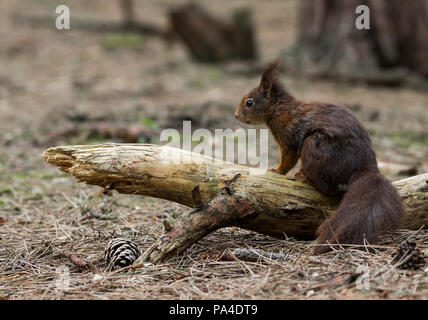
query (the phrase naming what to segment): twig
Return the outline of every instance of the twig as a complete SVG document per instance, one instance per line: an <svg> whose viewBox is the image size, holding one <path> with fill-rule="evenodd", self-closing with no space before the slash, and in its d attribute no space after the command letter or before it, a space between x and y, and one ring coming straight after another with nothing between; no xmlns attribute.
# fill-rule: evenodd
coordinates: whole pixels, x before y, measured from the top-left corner
<svg viewBox="0 0 428 320"><path fill-rule="evenodd" d="M234 256L240 260L251 261L258 261L260 257L262 258L266 258L272 260L277 260L284 259L285 257L284 253L279 253L271 252L259 249L249 248L248 249L242 248L237 248L230 252L234 255Z"/></svg>
<svg viewBox="0 0 428 320"><path fill-rule="evenodd" d="M74 253L70 251L61 251L56 255L59 257L64 257L69 259L73 264L79 268L84 269L88 269L92 271L97 274L101 274L101 273L98 269L93 263L82 258L81 258Z"/></svg>

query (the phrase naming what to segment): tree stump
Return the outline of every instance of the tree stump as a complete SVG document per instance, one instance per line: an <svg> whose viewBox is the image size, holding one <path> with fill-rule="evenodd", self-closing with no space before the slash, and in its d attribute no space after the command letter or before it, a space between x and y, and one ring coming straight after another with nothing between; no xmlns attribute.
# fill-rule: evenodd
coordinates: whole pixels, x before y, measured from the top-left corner
<svg viewBox="0 0 428 320"><path fill-rule="evenodd" d="M240 59L251 60L256 59L257 55L251 11L248 9L239 9L234 12L231 21L226 21L210 15L197 4L189 3L170 10L169 15L172 31L179 35L195 59L202 62L217 62L232 59Z"/></svg>

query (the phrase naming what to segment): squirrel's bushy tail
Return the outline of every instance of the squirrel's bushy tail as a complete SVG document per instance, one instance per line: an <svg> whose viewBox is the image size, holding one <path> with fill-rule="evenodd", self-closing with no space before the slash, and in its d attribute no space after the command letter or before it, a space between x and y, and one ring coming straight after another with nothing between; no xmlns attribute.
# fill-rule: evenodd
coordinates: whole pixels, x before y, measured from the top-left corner
<svg viewBox="0 0 428 320"><path fill-rule="evenodd" d="M318 229L317 233L318 235L317 244L359 244L363 244L365 239L369 243L374 243L378 235L385 231L397 228L400 225L404 212L401 200L396 190L388 180L378 172L368 171L364 171L355 174L351 179L346 193L339 207ZM332 250L328 245L316 246L314 250L314 254L320 254Z"/></svg>

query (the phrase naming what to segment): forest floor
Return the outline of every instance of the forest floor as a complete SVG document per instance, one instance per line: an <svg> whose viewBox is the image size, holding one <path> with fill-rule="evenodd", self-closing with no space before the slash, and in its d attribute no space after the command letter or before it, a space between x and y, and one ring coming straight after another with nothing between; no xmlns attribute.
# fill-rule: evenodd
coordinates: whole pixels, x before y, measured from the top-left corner
<svg viewBox="0 0 428 320"><path fill-rule="evenodd" d="M415 241L427 255L428 231L401 230L387 234L375 253L352 250L339 250L320 256L311 256L312 241L280 240L236 228L226 228L215 232L190 248L181 255L162 264L115 272L103 272L99 278L90 270L81 270L59 255L61 251L70 250L104 270L103 249L113 236L134 239L142 251L146 249L163 233L163 220L173 221L188 208L155 198L114 193L110 196L100 193L100 188L83 184L43 162L38 156L48 147L61 144L86 144L116 140L105 133L107 128L136 126L144 131L137 141L158 143L161 128L182 128L182 120L192 120L192 129L240 128L232 115L243 94L259 83L259 76L248 64L237 62L208 65L194 62L180 43L170 43L154 36L92 33L76 30L59 31L53 27L36 27L15 19L14 14L55 14L56 1L17 0L0 2L0 172L0 299L327 299L428 299L428 270L407 271L395 268L392 262L397 245L406 239ZM371 87L364 84L337 83L331 80L311 79L283 74L281 78L292 93L301 99L335 102L348 106L370 131L379 161L408 165L413 169L407 172L383 171L393 181L417 173L428 172L428 94L424 91L406 88ZM253 8L261 65L275 58L295 41L296 0L248 1L219 0L203 4L216 15L229 15L233 8L248 6ZM70 5L72 16L83 16L114 21L120 19L116 1L61 1ZM151 0L138 2L137 17L143 21L166 27L168 5L184 1ZM224 254L236 248L256 248L286 254L283 260L261 258L257 261L226 260ZM278 152L272 137L268 145L271 167L278 163Z"/></svg>

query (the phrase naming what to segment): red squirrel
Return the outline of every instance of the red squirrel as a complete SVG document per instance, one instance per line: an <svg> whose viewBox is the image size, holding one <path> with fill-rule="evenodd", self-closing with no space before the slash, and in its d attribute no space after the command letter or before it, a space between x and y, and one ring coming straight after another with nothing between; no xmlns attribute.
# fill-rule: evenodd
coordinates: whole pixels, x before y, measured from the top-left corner
<svg viewBox="0 0 428 320"><path fill-rule="evenodd" d="M266 124L271 131L280 149L281 157L279 167L270 171L285 175L294 167L300 157L301 165L295 176L308 183L327 196L344 196L338 208L318 229L314 254L320 254L331 250L330 244L345 244L362 245L366 239L372 245L381 233L399 227L404 214L402 202L395 188L379 171L374 150L368 132L356 118L344 106L328 103L312 102L306 103L297 100L285 90L279 80L279 62L275 61L268 65L262 74L260 84L243 97L235 113L235 118L245 124Z"/></svg>

